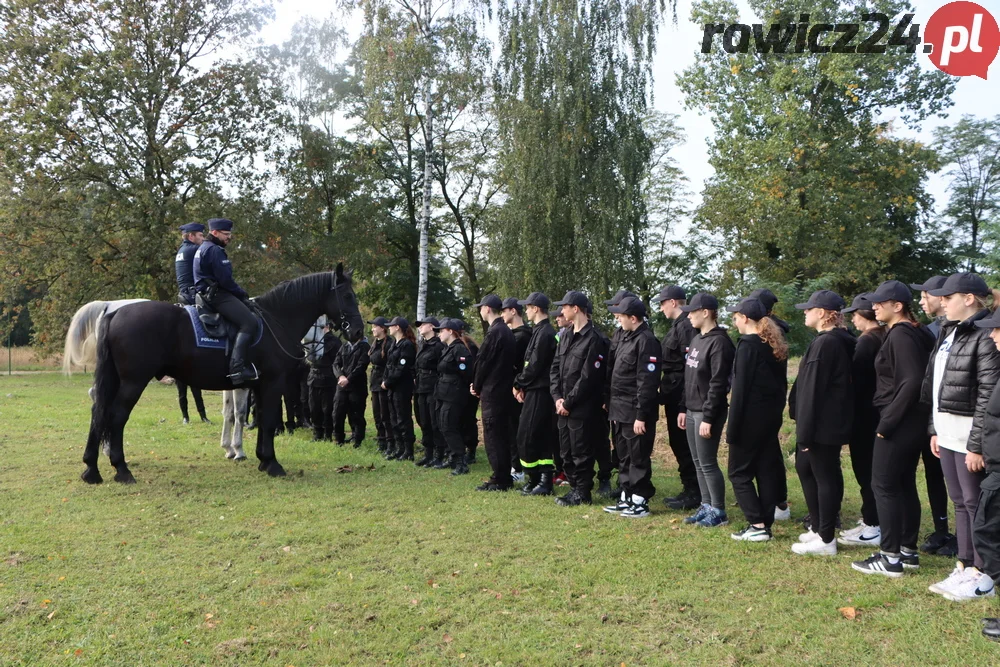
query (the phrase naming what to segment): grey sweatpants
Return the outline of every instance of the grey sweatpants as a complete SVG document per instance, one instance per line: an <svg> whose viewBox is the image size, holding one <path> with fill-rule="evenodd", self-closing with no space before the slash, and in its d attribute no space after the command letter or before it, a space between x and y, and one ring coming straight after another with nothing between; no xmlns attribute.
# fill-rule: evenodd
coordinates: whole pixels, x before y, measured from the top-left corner
<svg viewBox="0 0 1000 667"><path fill-rule="evenodd" d="M723 414L719 423L712 425L713 437L708 439L702 438L699 434L699 429L703 419L703 413L688 411L686 419L686 436L696 470L698 483L703 503L710 504L718 510L725 511L725 478L718 464L718 451L722 431L727 415Z"/></svg>
<svg viewBox="0 0 1000 667"><path fill-rule="evenodd" d="M955 506L955 520L958 551L958 559L967 564L972 564L980 570L983 566L983 561L974 548L972 530L972 525L979 502L981 484L985 476L985 472L971 473L966 466L964 453L957 452L943 448L939 449L941 465L945 478L948 493Z"/></svg>

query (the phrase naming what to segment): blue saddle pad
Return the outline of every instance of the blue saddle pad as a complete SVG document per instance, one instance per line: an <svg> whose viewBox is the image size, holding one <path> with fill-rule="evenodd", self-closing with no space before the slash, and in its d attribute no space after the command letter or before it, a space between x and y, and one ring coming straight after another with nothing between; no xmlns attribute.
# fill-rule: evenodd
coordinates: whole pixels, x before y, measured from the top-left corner
<svg viewBox="0 0 1000 667"><path fill-rule="evenodd" d="M196 346L200 348L215 349L228 351L229 347L229 340L225 338L218 338L210 336L206 331L201 321L198 316L196 307L192 305L185 305L184 308L187 312L190 318L192 324ZM260 317L255 315L257 322L257 333L251 347L255 346L261 341L263 333L263 325ZM229 324L231 330L233 325Z"/></svg>

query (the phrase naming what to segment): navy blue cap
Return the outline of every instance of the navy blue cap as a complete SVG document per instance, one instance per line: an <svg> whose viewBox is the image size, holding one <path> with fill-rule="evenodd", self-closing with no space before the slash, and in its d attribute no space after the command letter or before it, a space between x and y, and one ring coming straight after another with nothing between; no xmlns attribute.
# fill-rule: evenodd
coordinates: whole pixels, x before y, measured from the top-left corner
<svg viewBox="0 0 1000 667"><path fill-rule="evenodd" d="M934 275L922 284L910 284L909 287L918 291L929 292L932 290L940 289L946 281L947 277L940 275Z"/></svg>
<svg viewBox="0 0 1000 667"><path fill-rule="evenodd" d="M511 308L515 309L519 313L523 312L523 309L519 300L515 297L509 297L504 299L502 303L502 309L506 310Z"/></svg>
<svg viewBox="0 0 1000 667"><path fill-rule="evenodd" d="M636 295L630 291L623 289L616 292L610 300L603 301L606 306L614 306L618 305L627 297L636 297Z"/></svg>
<svg viewBox="0 0 1000 667"><path fill-rule="evenodd" d="M462 320L455 318L443 318L440 322L435 325L434 330L439 331L442 329L449 329L453 331L460 332L464 331L464 323Z"/></svg>
<svg viewBox="0 0 1000 667"><path fill-rule="evenodd" d="M690 303L681 307L681 311L690 313L699 310L706 309L718 311L719 307L718 299L712 294L705 292L700 292L695 294Z"/></svg>
<svg viewBox="0 0 1000 667"><path fill-rule="evenodd" d="M436 328L439 326L439 320L434 317L426 317L421 320L415 321L414 325L418 327L426 323L431 325Z"/></svg>
<svg viewBox="0 0 1000 667"><path fill-rule="evenodd" d="M487 306L494 310L499 311L503 309L503 303L499 296L495 294L489 294L483 298L481 302L474 304L474 307L478 308L483 306Z"/></svg>
<svg viewBox="0 0 1000 667"><path fill-rule="evenodd" d="M727 306L726 311L733 313L741 313L751 320L759 321L767 316L767 311L765 306L759 298L751 297L742 298L735 306Z"/></svg>
<svg viewBox="0 0 1000 667"><path fill-rule="evenodd" d="M379 316L368 322L367 323L385 328L388 328L389 322L385 317Z"/></svg>
<svg viewBox="0 0 1000 667"><path fill-rule="evenodd" d="M627 296L621 300L618 304L609 306L609 311L615 314L622 314L642 318L646 316L646 306L638 297L634 296Z"/></svg>
<svg viewBox="0 0 1000 667"><path fill-rule="evenodd" d="M759 288L754 290L749 294L749 298L754 298L760 301L764 306L767 312L771 312L774 306L779 300L770 289L764 288Z"/></svg>
<svg viewBox="0 0 1000 667"><path fill-rule="evenodd" d="M203 224L199 223L188 223L179 227L179 230L185 233L193 233L204 232L206 228Z"/></svg>
<svg viewBox="0 0 1000 667"><path fill-rule="evenodd" d="M404 317L396 316L389 322L389 326L397 326L405 330L409 329L409 323Z"/></svg>
<svg viewBox="0 0 1000 667"><path fill-rule="evenodd" d="M564 296L562 300L553 303L554 306L563 306L565 305L576 306L582 309L587 309L590 302L586 295L579 291L569 290Z"/></svg>
<svg viewBox="0 0 1000 667"><path fill-rule="evenodd" d="M518 301L518 304L524 306L533 305L543 310L548 310L551 304L549 298L544 293L538 292L532 292L526 299Z"/></svg>
<svg viewBox="0 0 1000 667"><path fill-rule="evenodd" d="M836 293L830 290L818 290L813 293L807 302L803 303L795 304L795 308L801 310L816 308L839 311L844 308L846 304L843 298Z"/></svg>
<svg viewBox="0 0 1000 667"><path fill-rule="evenodd" d="M855 296L850 307L844 308L841 312L845 314L853 313L858 310L873 310L873 305L870 299L871 293L862 293L856 296Z"/></svg>
<svg viewBox="0 0 1000 667"><path fill-rule="evenodd" d="M208 226L210 231L231 231L233 227L233 223L231 220L223 218L213 218L208 220Z"/></svg>
<svg viewBox="0 0 1000 667"><path fill-rule="evenodd" d="M658 295L652 298L651 302L657 304L667 300L686 300L686 292L681 286L672 285L663 288Z"/></svg>
<svg viewBox="0 0 1000 667"><path fill-rule="evenodd" d="M874 292L869 294L868 300L874 304L889 301L896 301L904 303L911 303L914 299L909 287L901 282L896 280L888 280L880 284L878 288Z"/></svg>
<svg viewBox="0 0 1000 667"><path fill-rule="evenodd" d="M554 318L561 317L562 315L561 309L557 308L558 309L552 310L549 313L550 318Z"/></svg>
<svg viewBox="0 0 1000 667"><path fill-rule="evenodd" d="M1000 312L995 311L987 317L975 321L974 323L977 328L988 328L993 329L1000 328Z"/></svg>
<svg viewBox="0 0 1000 667"><path fill-rule="evenodd" d="M953 294L971 294L979 296L986 296L990 294L990 289L984 279L976 273L957 273L948 277L942 286L938 289L934 289L928 290L928 294L938 297L945 296L949 296Z"/></svg>

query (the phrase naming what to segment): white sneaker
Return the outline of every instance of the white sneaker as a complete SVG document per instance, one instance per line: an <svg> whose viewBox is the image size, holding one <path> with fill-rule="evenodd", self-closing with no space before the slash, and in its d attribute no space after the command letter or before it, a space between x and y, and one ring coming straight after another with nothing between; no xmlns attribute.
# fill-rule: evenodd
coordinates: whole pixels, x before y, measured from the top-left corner
<svg viewBox="0 0 1000 667"><path fill-rule="evenodd" d="M647 503L647 499L637 495L633 494L631 498L631 506L620 513L620 517L631 518L641 518L650 516L650 512Z"/></svg>
<svg viewBox="0 0 1000 667"><path fill-rule="evenodd" d="M858 520L857 524L855 527L845 530L840 531L840 536L846 538L851 537L855 537L862 532L866 525L863 520Z"/></svg>
<svg viewBox="0 0 1000 667"><path fill-rule="evenodd" d="M955 567L948 577L941 581L928 586L928 590L939 595L944 595L945 591L950 589L964 579L966 575L964 564L959 560Z"/></svg>
<svg viewBox="0 0 1000 667"><path fill-rule="evenodd" d="M881 535L879 527L863 525L860 531L854 535L844 535L837 540L838 543L845 546L850 546L879 547Z"/></svg>
<svg viewBox="0 0 1000 667"><path fill-rule="evenodd" d="M790 505L786 505L786 509L782 509L776 505L775 509L774 520L777 521L786 521L791 520Z"/></svg>
<svg viewBox="0 0 1000 667"><path fill-rule="evenodd" d="M513 483L518 483L523 481L525 477L524 473L516 471L512 467L511 471L511 475Z"/></svg>
<svg viewBox="0 0 1000 667"><path fill-rule="evenodd" d="M819 534L810 529L808 532L799 535L798 540L801 543L807 543L812 542L818 540L822 541Z"/></svg>
<svg viewBox="0 0 1000 667"><path fill-rule="evenodd" d="M996 596L993 578L974 567L967 567L964 572L965 576L956 584L942 593L947 600L958 602L979 599Z"/></svg>
<svg viewBox="0 0 1000 667"><path fill-rule="evenodd" d="M827 543L822 541L822 539L815 539L807 542L801 542L793 544L791 548L794 553L801 555L837 556L837 543L833 540Z"/></svg>

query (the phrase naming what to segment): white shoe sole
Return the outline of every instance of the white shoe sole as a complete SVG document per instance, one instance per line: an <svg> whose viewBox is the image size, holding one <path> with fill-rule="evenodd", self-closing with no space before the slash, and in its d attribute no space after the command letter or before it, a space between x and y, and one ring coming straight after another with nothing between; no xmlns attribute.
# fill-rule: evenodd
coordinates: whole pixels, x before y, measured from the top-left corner
<svg viewBox="0 0 1000 667"><path fill-rule="evenodd" d="M757 542L762 542L771 541L772 537L765 534L751 537L746 537L731 535L731 537L734 541Z"/></svg>
<svg viewBox="0 0 1000 667"><path fill-rule="evenodd" d="M948 591L941 593L944 598L953 602L965 602L995 597L995 589L991 589L990 594L976 597L970 597L958 595L950 591Z"/></svg>
<svg viewBox="0 0 1000 667"><path fill-rule="evenodd" d="M821 556L832 557L837 556L837 551L801 551L794 548L797 546L803 544L811 544L809 543L800 543L792 545L792 552L798 555L811 556Z"/></svg>
<svg viewBox="0 0 1000 667"><path fill-rule="evenodd" d="M845 537L841 537L836 540L839 545L853 547L871 547L875 549L880 548L880 537L872 540L862 540L858 538Z"/></svg>
<svg viewBox="0 0 1000 667"><path fill-rule="evenodd" d="M646 518L652 515L650 512L640 514L627 514L623 512L618 515L624 518L634 519L635 518Z"/></svg>
<svg viewBox="0 0 1000 667"><path fill-rule="evenodd" d="M851 568L864 574L885 576L891 578L903 578L903 572L893 572L872 570L859 567L852 563Z"/></svg>
<svg viewBox="0 0 1000 667"><path fill-rule="evenodd" d="M619 514L627 508L619 509L615 506L606 506L602 508L604 512L612 514Z"/></svg>

